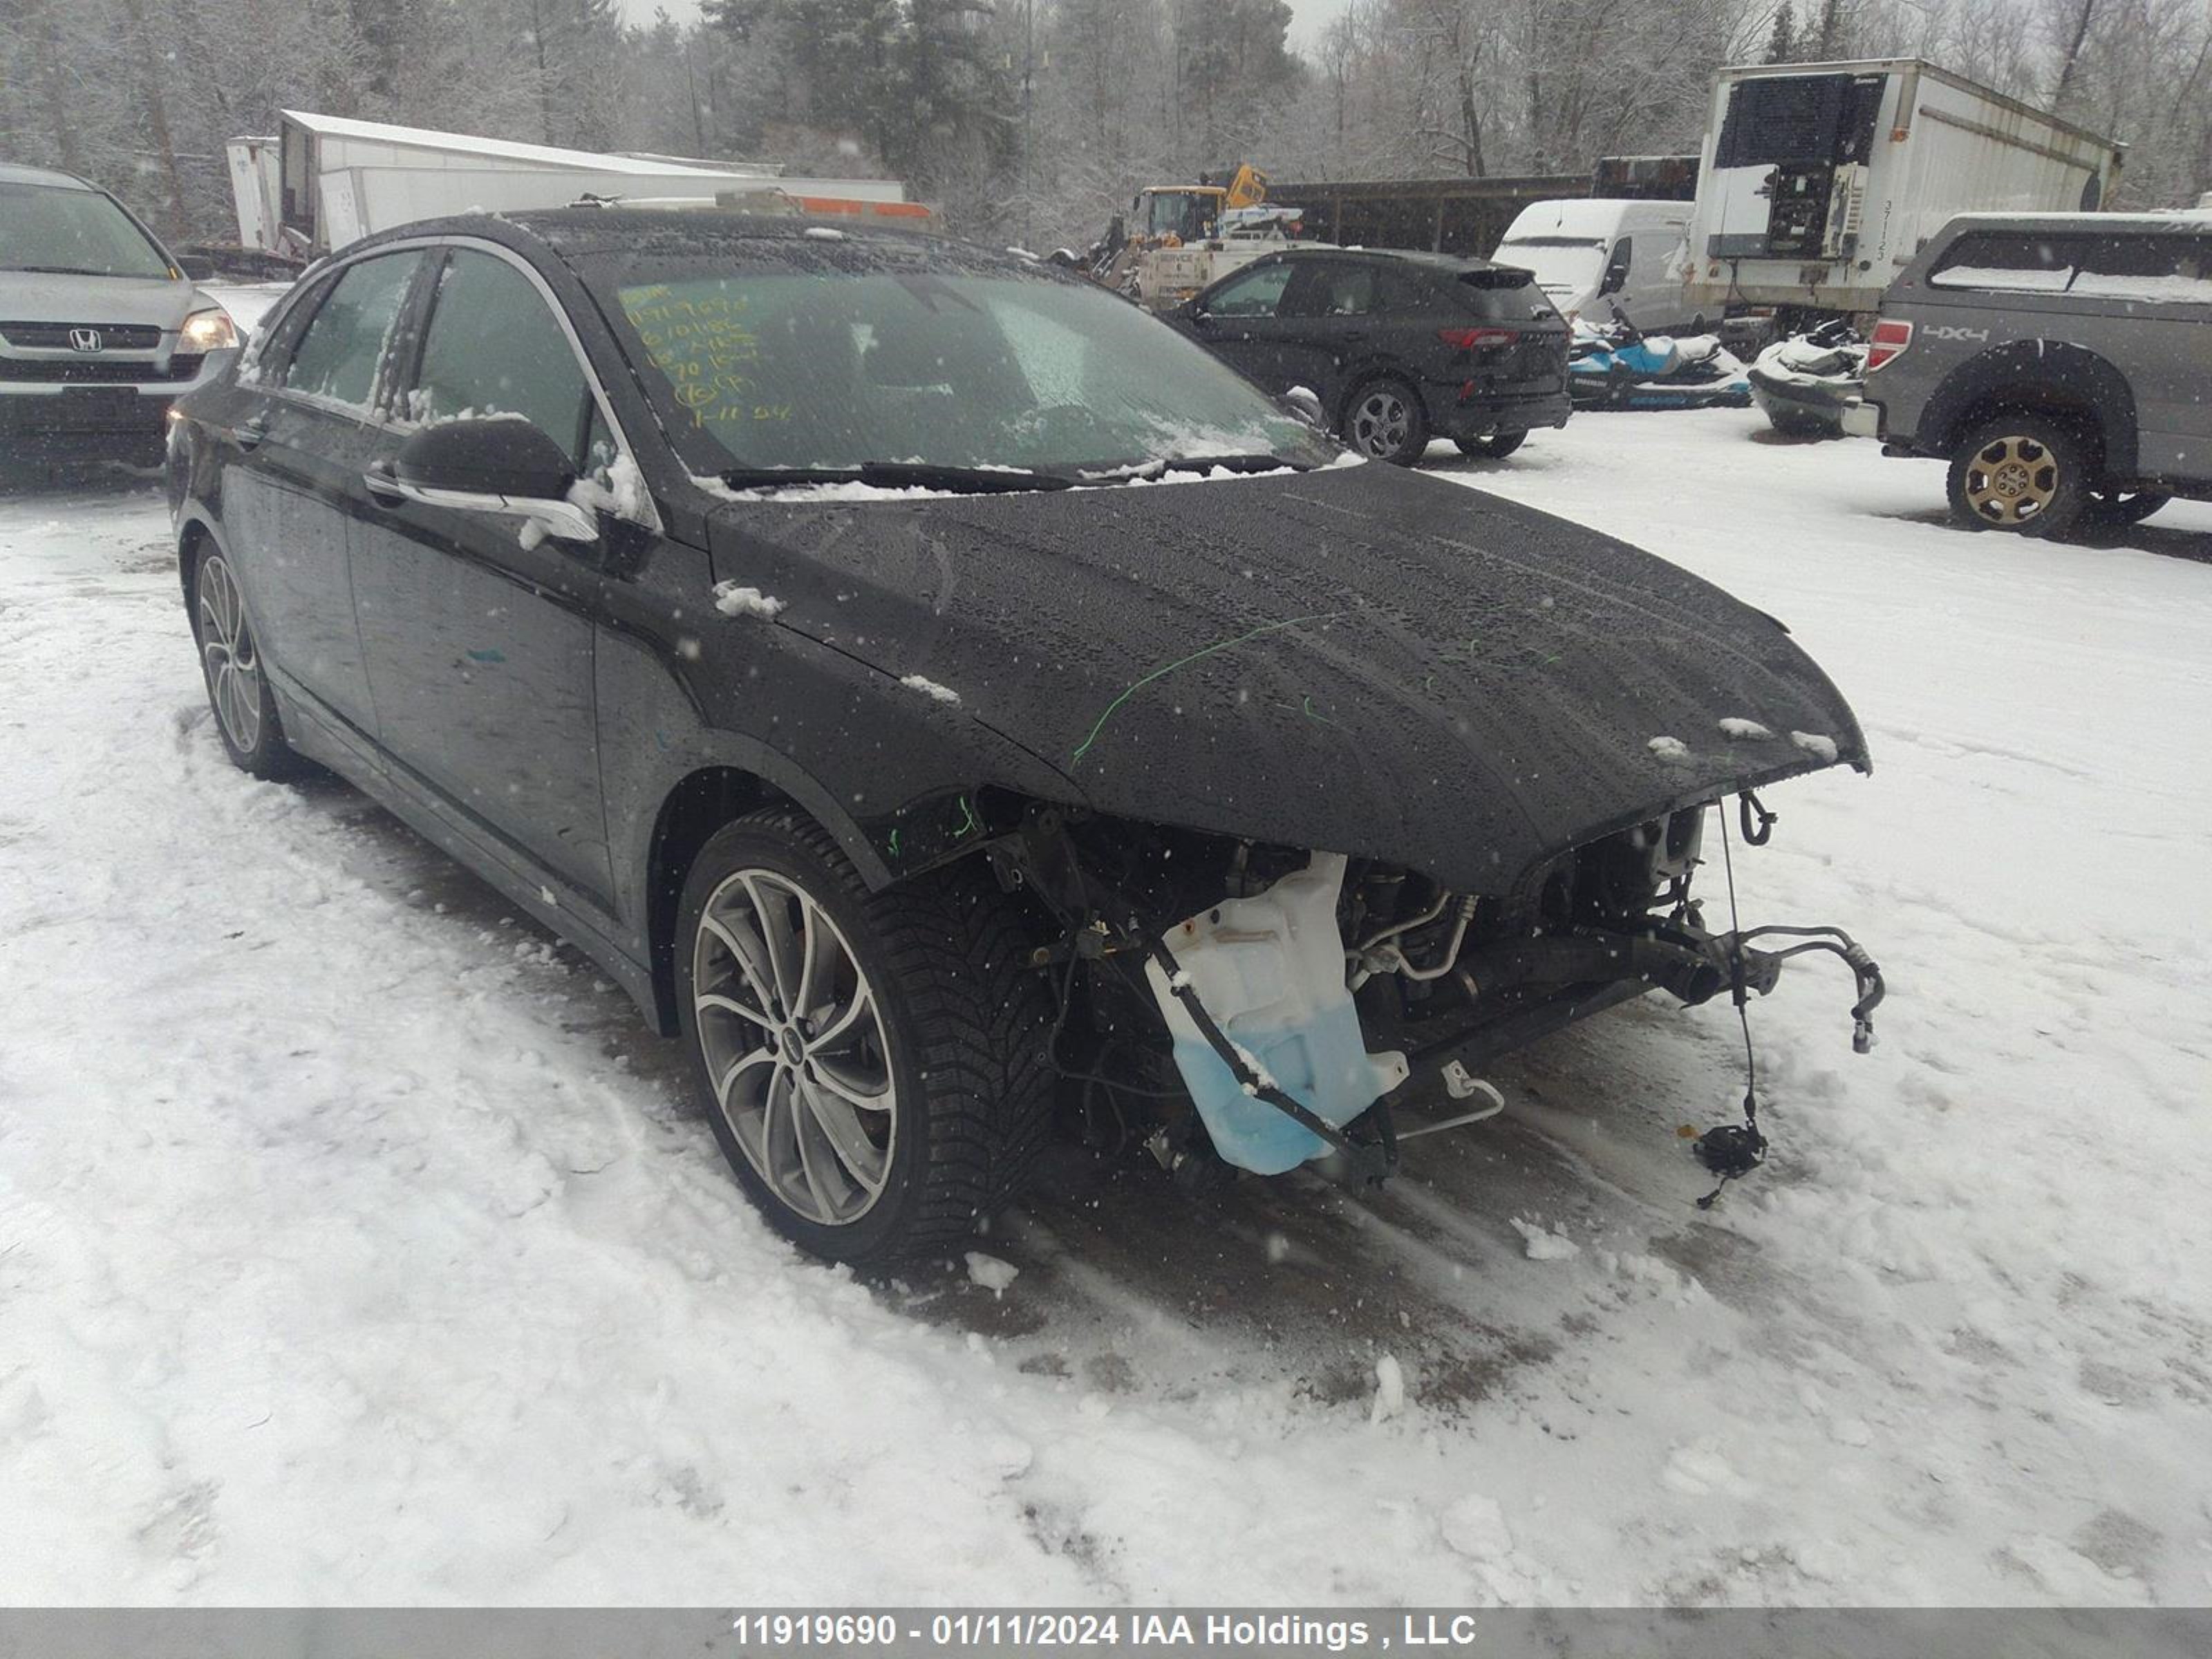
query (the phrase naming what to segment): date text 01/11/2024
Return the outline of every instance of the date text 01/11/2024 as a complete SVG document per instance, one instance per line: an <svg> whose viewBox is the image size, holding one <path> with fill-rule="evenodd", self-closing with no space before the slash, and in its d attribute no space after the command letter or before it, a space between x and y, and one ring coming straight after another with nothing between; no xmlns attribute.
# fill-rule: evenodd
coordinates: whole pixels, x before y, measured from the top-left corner
<svg viewBox="0 0 2212 1659"><path fill-rule="evenodd" d="M871 1613L749 1613L735 1616L731 1629L741 1638L783 1648L888 1649L902 1643L958 1650L1131 1646L1136 1650L1194 1648L1270 1652L1294 1650L1333 1653L1466 1647L1478 1640L1476 1618L1464 1612L1404 1613L1395 1636L1379 1620L1296 1614L1000 1610L933 1612L927 1616Z"/></svg>

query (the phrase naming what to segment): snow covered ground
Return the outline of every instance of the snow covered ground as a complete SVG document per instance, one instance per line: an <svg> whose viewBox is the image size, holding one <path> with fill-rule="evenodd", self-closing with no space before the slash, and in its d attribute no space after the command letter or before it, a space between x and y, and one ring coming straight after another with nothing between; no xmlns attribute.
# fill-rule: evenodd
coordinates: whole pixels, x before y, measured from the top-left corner
<svg viewBox="0 0 2212 1659"><path fill-rule="evenodd" d="M1748 414L1584 416L1504 463L1437 470L1639 541L1784 617L1856 703L1878 769L1778 788L1775 842L1736 861L1746 918L1840 922L1874 949L1893 987L1873 1056L1850 1054L1844 976L1814 957L1754 1012L1776 1158L1708 1215L1677 1125L1728 1121L1742 1087L1730 1012L1629 1006L1498 1069L1505 1117L1412 1145L1406 1175L1372 1200L1294 1177L1194 1209L1141 1165L1065 1155L1046 1188L975 1258L875 1287L801 1261L753 1219L678 1083L677 1060L592 970L343 787L257 785L226 765L205 714L158 500L145 493L0 501L0 1595L12 1601L772 1601L957 1599L1852 1603L2203 1602L2212 1596L2212 508L2178 506L2106 546L2040 546L1942 528L1937 468L1879 459L1871 444L1776 445Z"/></svg>

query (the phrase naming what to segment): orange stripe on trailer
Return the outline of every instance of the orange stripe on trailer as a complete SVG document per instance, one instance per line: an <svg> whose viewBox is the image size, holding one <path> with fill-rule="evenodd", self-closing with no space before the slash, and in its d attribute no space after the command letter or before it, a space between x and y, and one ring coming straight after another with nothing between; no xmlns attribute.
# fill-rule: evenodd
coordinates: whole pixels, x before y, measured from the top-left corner
<svg viewBox="0 0 2212 1659"><path fill-rule="evenodd" d="M823 216L865 216L898 218L927 219L932 211L926 204L916 203L889 203L838 198L801 196L793 198L805 213Z"/></svg>

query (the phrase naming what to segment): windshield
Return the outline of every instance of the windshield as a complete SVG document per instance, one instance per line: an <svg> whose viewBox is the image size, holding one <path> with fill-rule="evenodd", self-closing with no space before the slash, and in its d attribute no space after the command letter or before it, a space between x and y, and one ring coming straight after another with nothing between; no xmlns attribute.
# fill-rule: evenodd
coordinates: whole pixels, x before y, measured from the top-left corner
<svg viewBox="0 0 2212 1659"><path fill-rule="evenodd" d="M93 191L15 183L0 184L0 270L84 275L167 278L173 275L167 257L111 199Z"/></svg>
<svg viewBox="0 0 2212 1659"><path fill-rule="evenodd" d="M1532 270L1539 286L1549 292L1578 295L1595 290L1602 276L1606 249L1603 241L1557 237L1507 240L1495 255L1496 262Z"/></svg>
<svg viewBox="0 0 2212 1659"><path fill-rule="evenodd" d="M1085 471L1213 458L1275 457L1286 465L1319 465L1335 453L1320 435L1171 328L1102 289L1069 280L924 270L722 270L619 287L619 307L635 337L629 349L694 471L715 475L738 469L849 469L884 463L949 468L1010 468L1073 478Z"/></svg>
<svg viewBox="0 0 2212 1659"><path fill-rule="evenodd" d="M1153 238L1172 234L1185 241L1200 240L1212 233L1224 198L1211 191L1154 191L1143 198L1139 231Z"/></svg>

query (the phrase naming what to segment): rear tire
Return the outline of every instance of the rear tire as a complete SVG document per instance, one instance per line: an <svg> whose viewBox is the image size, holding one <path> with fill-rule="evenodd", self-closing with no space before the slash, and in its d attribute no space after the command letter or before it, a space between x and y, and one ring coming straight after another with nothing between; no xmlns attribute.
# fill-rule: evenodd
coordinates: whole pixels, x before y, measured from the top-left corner
<svg viewBox="0 0 2212 1659"><path fill-rule="evenodd" d="M231 763L255 777L271 781L295 778L312 769L287 743L236 574L222 553L210 550L195 566L191 617L216 731Z"/></svg>
<svg viewBox="0 0 2212 1659"><path fill-rule="evenodd" d="M1947 483L1953 522L1973 530L1999 530L2029 537L2060 537L2080 520L2088 503L2095 470L2090 445L2070 426L2037 415L2003 415L1979 423L1954 450Z"/></svg>
<svg viewBox="0 0 2212 1659"><path fill-rule="evenodd" d="M881 892L870 892L832 837L797 810L778 806L748 815L718 831L701 850L684 884L675 945L678 1012L694 1077L713 1129L740 1185L775 1228L811 1253L833 1261L867 1266L946 1249L1018 1191L1048 1131L1055 1079L1046 1052L1054 1006L1048 985L1027 963L1030 941L1021 913L975 861Z"/></svg>
<svg viewBox="0 0 2212 1659"><path fill-rule="evenodd" d="M1525 430L1492 434L1480 437L1455 439L1455 442L1462 454L1471 459L1502 459L1510 455L1524 444L1528 434Z"/></svg>
<svg viewBox="0 0 2212 1659"><path fill-rule="evenodd" d="M1362 383L1347 399L1342 428L1343 440L1363 456L1407 467L1416 464L1425 453L1429 441L1428 421L1418 392L1407 382L1394 376L1383 376Z"/></svg>

